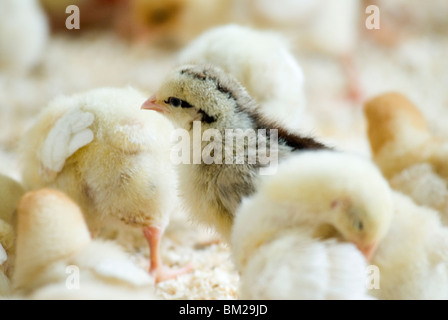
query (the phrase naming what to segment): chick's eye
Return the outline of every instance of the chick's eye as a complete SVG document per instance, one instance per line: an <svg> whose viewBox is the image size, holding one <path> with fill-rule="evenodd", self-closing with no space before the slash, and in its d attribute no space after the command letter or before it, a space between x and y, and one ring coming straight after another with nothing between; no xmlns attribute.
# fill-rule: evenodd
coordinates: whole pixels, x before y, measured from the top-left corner
<svg viewBox="0 0 448 320"><path fill-rule="evenodd" d="M174 107L180 107L182 104L182 100L179 99L174 97L170 97L164 102L171 105Z"/></svg>
<svg viewBox="0 0 448 320"><path fill-rule="evenodd" d="M354 224L355 228L359 231L363 231L364 227L362 221L358 220L354 222Z"/></svg>

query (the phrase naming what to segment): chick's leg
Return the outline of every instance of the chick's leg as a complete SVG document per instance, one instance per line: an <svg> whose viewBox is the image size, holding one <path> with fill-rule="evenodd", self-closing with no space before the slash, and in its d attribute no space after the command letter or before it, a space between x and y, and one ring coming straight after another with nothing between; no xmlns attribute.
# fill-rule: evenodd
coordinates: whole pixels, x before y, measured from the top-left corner
<svg viewBox="0 0 448 320"><path fill-rule="evenodd" d="M160 244L161 238L163 234L163 230L157 227L144 227L143 232L148 242L150 250L150 273L155 276L156 283L163 281L174 278L185 273L192 271L192 266L189 264L179 269L174 270L164 266L161 258L160 251Z"/></svg>
<svg viewBox="0 0 448 320"><path fill-rule="evenodd" d="M346 77L347 81L347 91L348 99L354 103L358 104L362 101L363 97L363 91L361 87L361 84L359 76L359 71L358 71L355 63L353 54L346 53L341 56L342 67Z"/></svg>

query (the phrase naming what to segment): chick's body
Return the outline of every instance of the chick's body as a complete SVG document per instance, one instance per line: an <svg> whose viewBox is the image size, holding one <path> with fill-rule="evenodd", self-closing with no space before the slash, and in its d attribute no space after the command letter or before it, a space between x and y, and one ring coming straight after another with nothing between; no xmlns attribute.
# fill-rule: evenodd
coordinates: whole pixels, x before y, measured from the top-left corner
<svg viewBox="0 0 448 320"><path fill-rule="evenodd" d="M167 223L175 195L175 177L169 161L169 139L171 124L156 113L144 114L137 109L144 97L133 89L101 89L95 91L70 97L62 97L55 100L43 112L37 122L28 134L24 143L25 151L25 166L23 180L26 188L35 189L47 186L62 190L72 197L81 205L91 228L99 228L103 219L110 217L116 218L128 223L142 226L158 224L163 228ZM56 122L73 111L94 115L89 129L94 137L85 137L86 141L93 139L65 159L62 168L51 159L57 157L59 145L57 140L51 150L47 148L48 140ZM60 131L59 138L64 133Z"/></svg>
<svg viewBox="0 0 448 320"><path fill-rule="evenodd" d="M274 170L277 162L297 150L326 148L325 146L311 138L298 136L290 133L285 129L263 118L253 100L237 80L217 67L199 65L195 66L182 66L173 71L158 90L157 94L148 100L141 108L156 110L164 113L179 128L185 129L188 134L185 140L188 144L187 149L190 153L186 163L180 164L180 190L188 208L197 220L216 229L228 240L235 212L243 197L255 192L260 170L270 168ZM262 161L264 151L272 157L265 162ZM265 136L258 136L259 129L264 130ZM273 132L278 132L278 140L275 135L270 137Z"/></svg>
<svg viewBox="0 0 448 320"><path fill-rule="evenodd" d="M105 88L69 97L57 98L44 110L24 141L24 161L23 182L28 189L51 187L65 192L81 206L91 231L96 232L111 218L120 220L127 224L143 227L149 242L153 231L146 228L156 228L162 233L168 222L170 214L176 205L176 178L169 158L171 123L158 114L140 112L139 107L144 99L141 94L133 89L119 89ZM158 241L152 245L158 247Z"/></svg>
<svg viewBox="0 0 448 320"><path fill-rule="evenodd" d="M355 300L373 299L366 291L366 272L367 264L365 259L356 247L351 244L342 244L335 241L314 241L308 236L303 237L295 232L286 231L281 237L261 246L259 251L252 256L241 275L240 299L263 300Z"/></svg>
<svg viewBox="0 0 448 320"><path fill-rule="evenodd" d="M368 124L368 132L373 158L389 181L393 188L409 196L420 205L424 205L439 211L443 222L448 225L448 167L446 163L448 156L448 142L431 134L427 123L418 108L403 95L396 93L387 93L372 99L366 103L365 113Z"/></svg>
<svg viewBox="0 0 448 320"><path fill-rule="evenodd" d="M49 189L43 189L26 193L19 202L18 213L17 267L13 276L13 284L16 294L33 299L133 299L142 298L151 299L155 297L153 290L153 279L143 270L135 266L129 261L129 257L115 243L98 240L91 240L89 232L80 209L72 200L60 191Z"/></svg>
<svg viewBox="0 0 448 320"><path fill-rule="evenodd" d="M387 233L393 211L392 200L387 183L372 163L354 156L326 151L316 151L293 156L281 164L276 175L264 177L257 192L252 196L244 200L238 211L232 234L233 257L241 276L241 299L370 299L366 286L366 260L373 252L376 246Z"/></svg>
<svg viewBox="0 0 448 320"><path fill-rule="evenodd" d="M448 299L448 229L442 225L437 212L428 208L418 206L407 197L395 191L393 198L395 207L393 220L389 231L380 244L372 259L372 264L378 266L380 271L380 289L371 291L378 299L410 299L414 300L431 299Z"/></svg>
<svg viewBox="0 0 448 320"><path fill-rule="evenodd" d="M302 129L310 120L305 118L305 112L306 102L304 88L304 75L302 69L289 50L287 42L279 34L272 32L265 32L237 25L227 25L209 30L196 39L181 52L179 59L182 64L205 64L209 63L218 66L228 73L233 75L246 88L248 92L260 106L262 113L294 130Z"/></svg>

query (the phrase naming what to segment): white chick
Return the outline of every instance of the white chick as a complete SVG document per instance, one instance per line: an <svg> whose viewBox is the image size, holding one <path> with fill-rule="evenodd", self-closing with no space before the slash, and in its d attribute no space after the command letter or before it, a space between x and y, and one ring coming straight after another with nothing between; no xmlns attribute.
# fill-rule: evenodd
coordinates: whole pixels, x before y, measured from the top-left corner
<svg viewBox="0 0 448 320"><path fill-rule="evenodd" d="M130 263L129 258L117 245L99 240L91 240L90 234L80 209L70 198L60 191L48 189L29 192L22 197L18 206L17 241L17 251L16 266L13 276L13 284L15 293L29 298L42 299L101 299L144 298L151 299L155 297L154 292L153 280L148 273Z"/></svg>
<svg viewBox="0 0 448 320"><path fill-rule="evenodd" d="M244 200L237 212L232 237L233 258L241 275L240 299L371 299L367 293L367 268L366 260L361 253L368 259L387 232L392 218L393 208L390 188L376 167L369 161L353 155L328 151L316 151L295 155L281 164L277 174L263 178L257 193Z"/></svg>
<svg viewBox="0 0 448 320"><path fill-rule="evenodd" d="M180 191L187 205L196 220L216 229L228 241L235 212L243 197L251 194L255 191L259 170L268 166L273 167L273 162L263 163L261 157L266 148L254 145L258 129L277 129L278 138L271 142L271 136L265 130L266 138L258 138L258 143L264 141L269 149L278 141L278 148L271 151L274 159L282 159L296 150L325 148L325 146L311 138L298 136L264 118L250 96L237 80L220 69L215 67L198 65L200 66L183 66L173 71L165 80L155 95L146 101L142 108L162 112L179 128L186 130L189 136L188 142L192 151L187 162L180 165ZM213 150L210 150L210 144L204 136L214 132ZM245 137L247 130L253 133L253 139ZM195 159L198 152L201 159Z"/></svg>
<svg viewBox="0 0 448 320"><path fill-rule="evenodd" d="M339 54L344 53L355 48L357 37L359 19L359 15L362 11L360 1L356 0L342 0L337 2L330 0L282 0L275 3L268 0L246 0L251 11L252 16L257 23L265 26L267 25L279 28L290 32L292 36L298 38L302 46L314 48L335 54Z"/></svg>
<svg viewBox="0 0 448 320"><path fill-rule="evenodd" d="M196 39L181 52L179 59L181 64L211 64L219 67L226 72L231 74L244 86L252 97L260 106L267 117L285 125L292 130L302 130L309 124L309 119L305 117L306 102L304 88L304 74L299 64L289 50L287 41L277 33L261 31L237 25L227 25L209 30Z"/></svg>
<svg viewBox="0 0 448 320"><path fill-rule="evenodd" d="M2 0L0 3L0 72L4 71L22 73L27 71L37 64L42 57L48 38L48 24L45 16L37 0Z"/></svg>
<svg viewBox="0 0 448 320"><path fill-rule="evenodd" d="M448 167L446 163L448 156L448 143L440 138L432 135L423 116L416 106L404 96L398 93L387 93L369 100L365 105L365 114L368 125L368 135L374 159L388 179L393 188L408 195L418 204L428 206L440 212L443 222L448 225Z"/></svg>
<svg viewBox="0 0 448 320"><path fill-rule="evenodd" d="M410 300L437 299L448 300L448 229L442 225L438 213L434 210L416 205L412 200L398 192L394 192L393 197L395 211L391 226L387 234L381 242L372 258L371 263L379 267L380 273L380 289L371 291L373 295L380 299L401 299Z"/></svg>
<svg viewBox="0 0 448 320"><path fill-rule="evenodd" d="M155 273L156 281L161 281L187 271L189 267L177 271L165 269L162 264L159 249L161 237L168 222L170 213L176 208L177 196L177 183L175 173L170 161L170 137L172 126L164 117L154 112L148 113L140 111L140 106L144 101L144 95L131 88L122 89L105 88L67 97L60 97L51 102L48 108L43 110L36 123L27 134L23 141L24 166L23 173L23 181L26 189L37 189L43 187L50 187L64 191L81 206L91 230L94 234L111 218L138 227L142 227L150 248L150 272Z"/></svg>
<svg viewBox="0 0 448 320"><path fill-rule="evenodd" d="M332 55L340 59L342 67L347 77L347 88L349 97L358 101L361 96L361 90L354 59L354 54L358 38L358 33L362 26L360 16L362 12L360 0L342 0L338 1L328 0L283 0L274 2L267 0L245 0L245 5L239 5L247 8L246 12L252 19L255 24L276 29L287 35L298 43L301 49L310 49Z"/></svg>

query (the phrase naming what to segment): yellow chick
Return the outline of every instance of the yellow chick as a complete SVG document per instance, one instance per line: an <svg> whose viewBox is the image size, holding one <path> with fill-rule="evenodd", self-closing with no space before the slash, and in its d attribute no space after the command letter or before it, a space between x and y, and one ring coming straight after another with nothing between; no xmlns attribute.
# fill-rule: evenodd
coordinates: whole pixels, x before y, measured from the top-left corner
<svg viewBox="0 0 448 320"><path fill-rule="evenodd" d="M260 184L258 191L252 197L246 198L238 209L232 234L233 257L241 276L240 299L371 299L367 291L367 267L366 260L370 259L376 248L388 231L393 212L393 206L390 188L376 167L368 160L353 155L328 151L315 151L294 155L280 164L277 174L265 177Z"/></svg>
<svg viewBox="0 0 448 320"><path fill-rule="evenodd" d="M304 75L302 69L290 51L288 42L279 33L262 31L233 24L214 28L204 33L184 48L179 57L180 64L211 64L219 67L236 78L247 90L252 97L260 106L263 114L267 117L285 125L292 130L303 130L311 120L305 115L306 99L304 89Z"/></svg>
<svg viewBox="0 0 448 320"><path fill-rule="evenodd" d="M132 264L127 256L117 245L99 240L92 240L80 209L70 198L60 191L48 189L42 189L37 191L28 192L22 197L18 205L17 242L17 251L16 266L13 276L13 286L16 294L32 299L128 299L142 298L151 299L155 298L153 280L148 273Z"/></svg>
<svg viewBox="0 0 448 320"><path fill-rule="evenodd" d="M441 222L438 212L426 207L418 206L409 197L397 192L393 192L394 214L389 231L380 243L370 262L379 268L380 274L380 285L378 290L372 290L371 294L380 299L389 299L393 300L400 299L410 300L435 299L448 300L448 230Z"/></svg>
<svg viewBox="0 0 448 320"><path fill-rule="evenodd" d="M109 219L120 220L126 224L142 228L150 248L150 270L158 282L188 271L189 267L177 271L165 269L162 264L159 249L161 237L168 222L170 213L177 207L177 183L175 173L170 161L170 137L172 126L168 120L154 112L146 113L139 110L145 96L131 88L121 89L103 88L67 97L63 96L55 99L40 115L35 124L26 135L22 143L24 157L23 180L26 189L38 189L42 187L51 187L65 192L81 206L91 231L96 234Z"/></svg>
<svg viewBox="0 0 448 320"><path fill-rule="evenodd" d="M416 106L404 96L398 93L386 93L370 100L365 105L365 112L368 128L368 135L372 151L373 158L389 181L393 188L406 194L414 199L418 204L429 206L441 212L443 221L448 224L448 167L445 162L448 157L448 143L439 138L432 135L423 116Z"/></svg>
<svg viewBox="0 0 448 320"><path fill-rule="evenodd" d="M4 71L8 72L21 73L26 72L36 65L42 57L48 38L48 23L46 17L39 4L38 0L2 0L0 3L0 74Z"/></svg>

